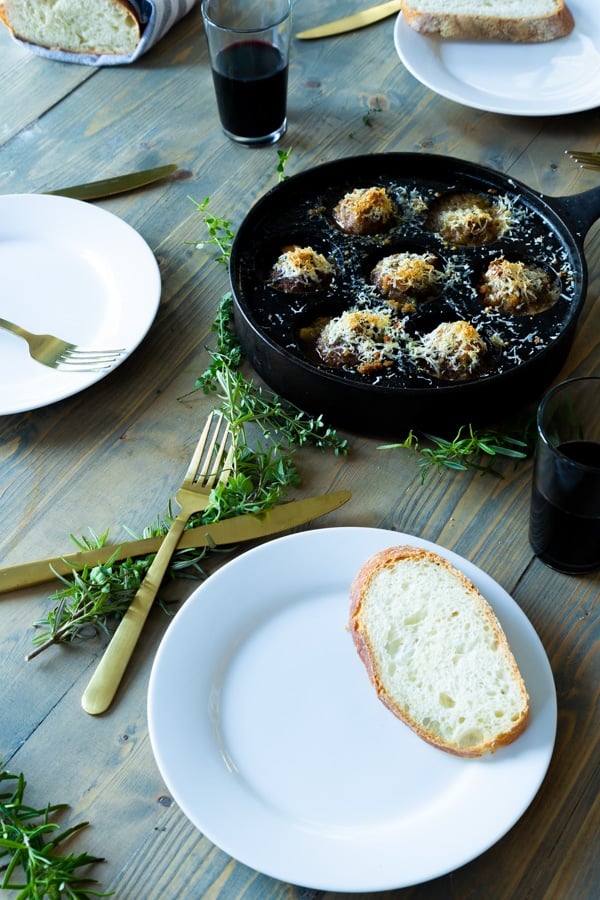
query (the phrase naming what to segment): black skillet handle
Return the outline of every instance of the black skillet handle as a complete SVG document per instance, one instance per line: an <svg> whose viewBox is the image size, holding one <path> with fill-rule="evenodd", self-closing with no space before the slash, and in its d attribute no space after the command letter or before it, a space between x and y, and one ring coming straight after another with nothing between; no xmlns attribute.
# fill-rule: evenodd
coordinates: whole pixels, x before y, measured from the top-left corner
<svg viewBox="0 0 600 900"><path fill-rule="evenodd" d="M582 244L587 233L596 220L600 218L600 185L585 192L564 197L545 197L546 202L556 210L571 230L576 240Z"/></svg>

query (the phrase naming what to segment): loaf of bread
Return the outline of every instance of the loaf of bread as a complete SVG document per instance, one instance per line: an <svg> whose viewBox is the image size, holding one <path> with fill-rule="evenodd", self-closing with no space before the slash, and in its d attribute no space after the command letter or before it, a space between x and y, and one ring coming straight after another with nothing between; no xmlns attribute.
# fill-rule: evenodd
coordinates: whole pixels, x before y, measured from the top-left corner
<svg viewBox="0 0 600 900"><path fill-rule="evenodd" d="M573 30L574 22L571 12L562 0L488 0L483 4L475 0L403 0L402 13L407 23L418 32L428 34L438 34L442 37L466 40L488 40L518 42L544 42L566 36Z"/></svg>
<svg viewBox="0 0 600 900"><path fill-rule="evenodd" d="M351 586L350 629L355 646L381 701L422 738L440 749L462 757L479 757L515 740L525 730L529 712L529 699L525 685L504 633L491 607L472 583L444 558L433 552L408 546L398 546L378 552L362 566Z"/></svg>
<svg viewBox="0 0 600 900"><path fill-rule="evenodd" d="M81 54L132 54L136 48L141 36L141 26L135 8L125 0L97 0L92 4L84 0L0 0L0 18L15 37L32 44L51 49Z"/></svg>

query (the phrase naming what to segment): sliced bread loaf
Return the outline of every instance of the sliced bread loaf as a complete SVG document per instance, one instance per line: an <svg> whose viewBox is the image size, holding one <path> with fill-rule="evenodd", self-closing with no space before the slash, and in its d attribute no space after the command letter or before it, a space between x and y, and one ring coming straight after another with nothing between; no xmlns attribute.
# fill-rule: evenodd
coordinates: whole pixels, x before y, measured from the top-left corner
<svg viewBox="0 0 600 900"><path fill-rule="evenodd" d="M529 711L529 701L525 685L503 631L491 607L472 583L445 559L431 551L400 545L376 553L360 569L351 586L350 630L356 647L380 700L423 739L441 749L459 756L476 757L515 740L525 729Z"/></svg>
<svg viewBox="0 0 600 900"><path fill-rule="evenodd" d="M141 27L134 8L125 0L96 0L92 3L82 0L0 0L0 18L14 35L24 41L46 48L76 53L109 54L129 54L135 51L141 36Z"/></svg>
<svg viewBox="0 0 600 900"><path fill-rule="evenodd" d="M477 0L403 0L402 13L407 23L418 32L429 34L438 34L442 37L466 40L489 40L519 42L544 42L566 36L573 30L574 22L571 12L562 0L486 0L485 4Z"/></svg>

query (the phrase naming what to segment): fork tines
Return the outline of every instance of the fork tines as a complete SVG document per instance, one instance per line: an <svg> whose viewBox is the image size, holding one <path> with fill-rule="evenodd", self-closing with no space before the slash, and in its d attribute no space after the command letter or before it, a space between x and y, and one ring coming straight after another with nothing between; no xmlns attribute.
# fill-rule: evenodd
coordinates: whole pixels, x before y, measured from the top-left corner
<svg viewBox="0 0 600 900"><path fill-rule="evenodd" d="M232 454L231 435L229 423L219 411L213 410L209 415L192 458L185 478L197 485L213 486L219 476L225 478L232 466Z"/></svg>
<svg viewBox="0 0 600 900"><path fill-rule="evenodd" d="M600 152L595 152L572 150L566 150L565 152L576 162L583 168L597 170L595 169L600 169Z"/></svg>
<svg viewBox="0 0 600 900"><path fill-rule="evenodd" d="M95 371L108 368L125 352L124 348L112 350L98 350L86 349L78 347L72 347L65 349L56 362L57 367L66 367L80 371Z"/></svg>

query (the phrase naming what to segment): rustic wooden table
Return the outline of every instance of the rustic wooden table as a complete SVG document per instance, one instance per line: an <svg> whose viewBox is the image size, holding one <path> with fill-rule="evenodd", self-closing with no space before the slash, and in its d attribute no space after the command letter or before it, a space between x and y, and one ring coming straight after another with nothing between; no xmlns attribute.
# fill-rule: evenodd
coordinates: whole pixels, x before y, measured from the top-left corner
<svg viewBox="0 0 600 900"><path fill-rule="evenodd" d="M206 366L217 302L228 286L226 270L194 245L207 235L195 203L210 196L210 209L236 227L260 194L276 184L277 148L247 149L228 141L220 131L199 13L195 9L135 66L98 69L44 60L13 44L4 28L0 33L0 190L3 194L41 191L175 160L184 174L180 179L99 203L140 232L156 255L164 284L159 312L143 343L122 366L84 392L46 407L0 418L0 560L4 566L69 550L69 536L110 528L116 540L121 522L138 532L165 511L184 470L201 422L214 400L194 390L194 380ZM385 527L421 536L454 550L486 571L515 598L536 628L551 662L558 698L558 734L550 769L535 799L515 826L491 849L458 870L423 885L387 892L386 897L591 898L600 894L598 854L599 723L598 576L572 577L552 571L533 556L526 536L531 462L499 462L503 478L446 470L431 472L420 485L417 461L408 451L376 452L377 440L347 433L352 449L347 459L303 449L297 457L303 483L298 495L344 488L352 490L352 501L317 524ZM91 874L123 900L340 896L279 883L236 863L199 833L171 800L154 761L146 722L146 693L153 656L169 621L160 610L153 611L115 704L106 715L94 718L83 713L79 700L104 646L100 639L54 648L28 663L33 622L46 612L51 585L41 585L0 598L1 673L0 758L8 770L26 774L30 803L65 802L72 808L65 822L91 822L74 846L107 857ZM582 171L564 154L565 148L599 149L599 110L555 117L521 117L477 111L439 97L416 81L400 64L393 47L393 19L364 30L324 41L293 43L290 76L288 132L277 149L292 150L286 169L288 176L324 161L371 152L404 151L448 154L494 167L549 195L566 196L597 186L599 173ZM571 353L560 375L599 373L600 230L593 225L585 241L590 287ZM296 3L296 31L340 13L340 4ZM178 580L166 590L171 600L184 601L196 584ZM346 0L344 13L361 6Z"/></svg>

